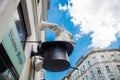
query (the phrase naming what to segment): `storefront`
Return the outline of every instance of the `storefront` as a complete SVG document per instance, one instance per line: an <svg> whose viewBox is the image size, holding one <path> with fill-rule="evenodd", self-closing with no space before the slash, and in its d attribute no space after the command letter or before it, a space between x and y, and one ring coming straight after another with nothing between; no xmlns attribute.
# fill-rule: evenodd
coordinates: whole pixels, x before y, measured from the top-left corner
<svg viewBox="0 0 120 80"><path fill-rule="evenodd" d="M1 43L0 44L0 80L18 80L22 71L25 61L25 55L23 50L25 45L24 41L25 41L27 36L25 27L24 22L23 16L22 15L21 4L19 4L14 14L13 13L13 17L10 21L7 27L6 33L5 34L3 38ZM22 40L23 42L23 43L21 42Z"/></svg>
<svg viewBox="0 0 120 80"><path fill-rule="evenodd" d="M47 20L47 13L49 4L49 0L39 0L41 1L35 0L4 0L0 1L0 9L0 80L29 80L34 78L36 80L40 80L45 79L45 75L44 69L41 70L37 72L36 70L35 72L35 76L33 74L33 69L34 69L31 58L30 59L32 45L35 51L37 48L36 49L37 44L30 44L26 43L26 39L28 41L39 41L37 40L45 41L45 31L39 31L41 19L42 20ZM34 77L32 77L33 75Z"/></svg>

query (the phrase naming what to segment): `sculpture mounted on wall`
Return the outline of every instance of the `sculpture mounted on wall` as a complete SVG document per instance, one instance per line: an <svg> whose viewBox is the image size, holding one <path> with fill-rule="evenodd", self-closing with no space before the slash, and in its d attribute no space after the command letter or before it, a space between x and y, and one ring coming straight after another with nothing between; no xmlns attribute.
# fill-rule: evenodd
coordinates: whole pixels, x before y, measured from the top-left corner
<svg viewBox="0 0 120 80"><path fill-rule="evenodd" d="M42 64L42 67L46 70L56 72L63 71L69 68L70 68L70 63L68 57L72 53L73 49L74 41L71 39L73 38L72 34L64 29L64 25L63 24L61 29L57 24L49 23L42 21L41 20L40 31L42 31L48 29L49 29L55 33L56 37L57 38L53 41L43 42L42 44L38 45L38 49L37 47L38 53L39 55L44 58L44 60ZM38 65L39 67L41 66L39 65Z"/></svg>
<svg viewBox="0 0 120 80"><path fill-rule="evenodd" d="M57 24L53 23L49 23L42 21L41 20L40 30L44 30L48 29L54 32L56 36L56 39L54 40L59 41L66 41L72 43L70 44L74 44L76 43L72 40L73 36L71 33L64 28L64 26L63 24L61 29Z"/></svg>

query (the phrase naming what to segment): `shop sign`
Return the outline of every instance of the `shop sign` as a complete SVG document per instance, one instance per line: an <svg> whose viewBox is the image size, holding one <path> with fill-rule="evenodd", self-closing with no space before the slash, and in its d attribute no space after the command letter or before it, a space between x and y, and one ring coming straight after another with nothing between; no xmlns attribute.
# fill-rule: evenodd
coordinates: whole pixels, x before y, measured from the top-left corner
<svg viewBox="0 0 120 80"><path fill-rule="evenodd" d="M13 65L20 76L20 74L23 68L25 61L25 55L23 51L23 50L19 37L16 26L13 20L12 22L10 22L7 29L3 39L2 42L3 45L6 51L8 56L9 56L10 59L13 64Z"/></svg>

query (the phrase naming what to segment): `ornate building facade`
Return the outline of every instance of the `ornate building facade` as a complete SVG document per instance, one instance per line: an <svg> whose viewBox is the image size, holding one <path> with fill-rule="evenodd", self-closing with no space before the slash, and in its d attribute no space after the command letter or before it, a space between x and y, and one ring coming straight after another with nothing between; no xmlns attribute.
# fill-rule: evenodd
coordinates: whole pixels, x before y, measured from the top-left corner
<svg viewBox="0 0 120 80"><path fill-rule="evenodd" d="M89 51L86 55L82 56L77 62L76 65L76 69L73 70L67 73L67 75L62 79L65 80L120 80L120 49L116 49L104 50L97 49L95 50L96 49Z"/></svg>

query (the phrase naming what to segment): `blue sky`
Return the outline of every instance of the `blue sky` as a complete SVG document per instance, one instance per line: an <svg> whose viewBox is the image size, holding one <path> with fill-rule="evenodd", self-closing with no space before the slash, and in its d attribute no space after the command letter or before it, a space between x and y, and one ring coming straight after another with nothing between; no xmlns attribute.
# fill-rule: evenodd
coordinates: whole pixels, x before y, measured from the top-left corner
<svg viewBox="0 0 120 80"><path fill-rule="evenodd" d="M119 48L120 44L120 9L119 0L111 1L113 0L99 0L101 1L95 0L85 0L80 3L81 0L50 0L50 8L48 12L48 18L47 22L59 24L58 25L61 27L63 23L67 31L71 32L73 35L73 39L76 43L72 54L71 54L69 58L71 66L75 66L76 61L89 50L92 48L96 48L98 47L104 49L108 49ZM73 69L68 69L68 70L61 72L52 72L46 71L46 80L61 80L65 75L65 74L69 71ZM48 41L53 41L55 38L55 34L49 30L47 30L46 35L47 36L46 39Z"/></svg>

